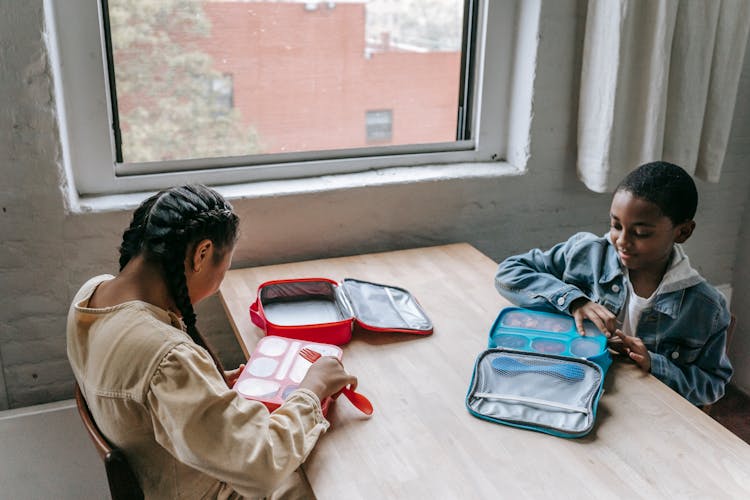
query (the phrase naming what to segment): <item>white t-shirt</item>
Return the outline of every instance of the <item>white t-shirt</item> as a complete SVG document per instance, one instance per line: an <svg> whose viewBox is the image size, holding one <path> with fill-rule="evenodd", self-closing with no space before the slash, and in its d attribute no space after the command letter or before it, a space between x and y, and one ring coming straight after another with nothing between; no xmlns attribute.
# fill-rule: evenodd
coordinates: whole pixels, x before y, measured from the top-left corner
<svg viewBox="0 0 750 500"><path fill-rule="evenodd" d="M655 290L650 297L646 298L641 297L636 294L629 279L626 280L628 292L626 301L626 305L623 309L622 328L623 333L630 336L635 336L642 312L650 307L656 294Z"/></svg>

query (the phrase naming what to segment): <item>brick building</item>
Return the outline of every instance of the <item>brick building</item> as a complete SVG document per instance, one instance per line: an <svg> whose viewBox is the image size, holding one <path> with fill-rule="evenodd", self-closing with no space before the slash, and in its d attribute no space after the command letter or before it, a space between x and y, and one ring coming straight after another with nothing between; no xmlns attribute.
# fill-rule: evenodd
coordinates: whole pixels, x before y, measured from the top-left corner
<svg viewBox="0 0 750 500"><path fill-rule="evenodd" d="M363 147L368 145L409 144L450 141L455 140L460 64L460 52L420 52L403 50L389 43L388 33L382 35L380 44L367 46L365 33L365 3L310 2L306 3L264 2L228 2L208 2L204 8L212 26L211 36L198 41L198 47L212 56L215 69L224 75L224 81L217 84L240 112L242 121L256 129L264 153Z"/></svg>

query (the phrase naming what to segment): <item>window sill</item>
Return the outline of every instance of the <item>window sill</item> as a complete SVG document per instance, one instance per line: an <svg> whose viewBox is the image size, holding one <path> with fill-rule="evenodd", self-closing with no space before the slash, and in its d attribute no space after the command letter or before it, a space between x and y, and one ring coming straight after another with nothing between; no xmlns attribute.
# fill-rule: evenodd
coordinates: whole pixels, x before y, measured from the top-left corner
<svg viewBox="0 0 750 500"><path fill-rule="evenodd" d="M229 200L267 198L329 192L348 189L430 182L487 178L521 175L524 171L505 162L469 163L386 168L361 172L305 178L268 181L220 186L216 186L217 190ZM151 192L133 193L80 197L72 208L73 213L106 212L135 209Z"/></svg>

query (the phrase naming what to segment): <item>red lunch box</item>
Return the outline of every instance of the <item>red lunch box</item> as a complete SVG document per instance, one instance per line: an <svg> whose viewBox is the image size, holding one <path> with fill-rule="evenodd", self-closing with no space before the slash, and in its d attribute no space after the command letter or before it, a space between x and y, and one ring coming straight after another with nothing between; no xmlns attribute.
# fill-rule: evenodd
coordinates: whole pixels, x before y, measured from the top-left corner
<svg viewBox="0 0 750 500"><path fill-rule="evenodd" d="M355 326L371 332L398 332L424 335L432 333L433 325L417 301L406 289L348 278L339 283L327 278L302 278L267 281L259 286L256 299L249 307L251 321L269 335L339 345L347 343L351 338Z"/></svg>

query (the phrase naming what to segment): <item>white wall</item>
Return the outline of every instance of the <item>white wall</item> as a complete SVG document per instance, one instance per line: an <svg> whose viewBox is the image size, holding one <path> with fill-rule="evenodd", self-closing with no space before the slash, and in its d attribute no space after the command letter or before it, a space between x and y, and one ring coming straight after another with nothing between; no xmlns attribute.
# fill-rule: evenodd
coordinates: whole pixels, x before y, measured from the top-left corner
<svg viewBox="0 0 750 500"><path fill-rule="evenodd" d="M242 218L243 236L235 256L236 267L463 241L470 242L496 260L534 246L548 246L580 230L606 232L610 196L590 193L575 177L576 90L585 2L581 0L543 1L539 63L535 80L531 151L527 172L524 176L466 180L447 179L415 184L392 185L294 195L232 200ZM60 147L54 112L53 88L44 44L42 0L0 3L0 230L3 236L0 260L0 407L18 407L72 397L72 377L65 354L65 316L72 294L90 275L116 271L116 251L121 231L128 222L129 212L67 214L61 186ZM750 100L750 56L745 62L733 133L720 184L697 183L701 199L695 236L686 245L695 266L713 283L734 283L734 310L750 310L750 297L747 286L750 240L747 230L740 239L740 220L750 221L747 208L750 183L750 118L746 112ZM217 346L228 363L238 362L241 356L216 298L199 308L199 324ZM750 354L750 342L735 339L733 357L740 360ZM740 382L750 388L750 374L745 372ZM741 317L739 337L750 319Z"/></svg>
<svg viewBox="0 0 750 500"><path fill-rule="evenodd" d="M750 394L750 338L750 200L747 182L744 182L745 204L739 224L739 234L735 252L736 258L733 270L733 289L731 310L737 317L736 329L730 343L729 352L735 368L734 382ZM743 178L750 176L750 130L748 112L750 108L750 50L746 50L746 54L740 94L737 101L732 139L732 159L727 159L744 171Z"/></svg>

